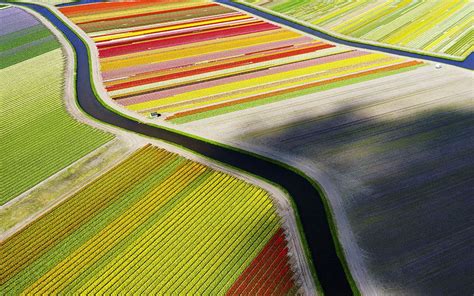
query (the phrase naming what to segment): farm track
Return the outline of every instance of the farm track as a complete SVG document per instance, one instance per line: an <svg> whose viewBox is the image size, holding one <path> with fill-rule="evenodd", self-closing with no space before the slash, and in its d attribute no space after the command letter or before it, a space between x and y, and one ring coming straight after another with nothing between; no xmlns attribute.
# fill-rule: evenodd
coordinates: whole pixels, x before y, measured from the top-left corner
<svg viewBox="0 0 474 296"><path fill-rule="evenodd" d="M326 294L348 295L352 293L349 281L344 272L343 264L338 257L331 233L330 226L326 215L322 198L317 188L307 179L298 173L272 161L238 150L211 143L171 130L155 126L146 125L139 122L122 116L106 108L95 95L91 81L89 59L87 48L83 41L66 25L55 15L45 7L32 4L21 4L32 9L44 16L63 32L74 48L77 56L77 75L78 103L83 110L95 119L135 132L182 146L208 157L238 168L281 185L294 199L320 283Z"/></svg>

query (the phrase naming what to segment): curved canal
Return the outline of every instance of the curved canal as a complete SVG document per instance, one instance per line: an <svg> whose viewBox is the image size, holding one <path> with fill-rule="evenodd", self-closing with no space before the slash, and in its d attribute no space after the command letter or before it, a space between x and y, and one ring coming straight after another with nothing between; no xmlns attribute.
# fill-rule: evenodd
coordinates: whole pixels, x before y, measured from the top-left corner
<svg viewBox="0 0 474 296"><path fill-rule="evenodd" d="M150 126L122 116L104 107L94 93L92 88L88 52L85 44L78 36L53 13L48 9L39 5L23 3L22 5L37 12L46 18L58 28L66 37L75 49L77 66L76 87L78 103L84 112L98 120L121 128L182 146L210 158L258 176L278 184L287 190L292 197L296 206L320 284L327 295L352 295L351 287L343 269L343 265L337 254L326 215L322 198L317 189L306 178L295 172L271 161L229 148L217 145L172 131L155 126Z"/></svg>

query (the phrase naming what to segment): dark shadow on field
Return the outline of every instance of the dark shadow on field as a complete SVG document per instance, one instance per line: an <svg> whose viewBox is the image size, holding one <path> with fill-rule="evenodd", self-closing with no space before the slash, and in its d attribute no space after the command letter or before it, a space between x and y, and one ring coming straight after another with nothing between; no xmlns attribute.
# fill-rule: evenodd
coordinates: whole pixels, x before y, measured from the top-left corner
<svg viewBox="0 0 474 296"><path fill-rule="evenodd" d="M283 128L259 131L245 140L302 159L308 159L320 165L334 182L346 204L346 211L359 245L365 254L370 273L390 293L404 293L428 295L466 295L474 291L474 193L474 113L462 110L445 108L413 115L387 114L384 118L363 116L356 108L343 108L331 114L322 117L298 119Z"/></svg>

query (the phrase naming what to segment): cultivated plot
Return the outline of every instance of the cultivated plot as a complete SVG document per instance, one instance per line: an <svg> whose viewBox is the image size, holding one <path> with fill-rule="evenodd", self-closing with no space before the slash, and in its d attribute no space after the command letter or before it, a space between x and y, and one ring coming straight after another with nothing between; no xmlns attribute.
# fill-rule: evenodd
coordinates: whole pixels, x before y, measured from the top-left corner
<svg viewBox="0 0 474 296"><path fill-rule="evenodd" d="M1 190L0 205L4 204L26 190L86 155L113 138L113 136L76 121L67 113L63 100L65 59L59 43L50 31L33 16L20 8L8 7L0 10L0 16L2 23L0 30L0 97L2 113L0 123L2 127L1 155Z"/></svg>
<svg viewBox="0 0 474 296"><path fill-rule="evenodd" d="M468 0L454 1L433 0L429 1L399 1L395 0L359 1L338 0L334 1L310 1L276 0L267 1L253 0L244 1L296 19L336 33L366 41L373 41L393 46L425 51L429 53L449 56L459 59L466 58L474 49L472 41L474 37L474 30L472 26L472 20L474 16L474 3Z"/></svg>
<svg viewBox="0 0 474 296"><path fill-rule="evenodd" d="M423 65L421 62L383 54L363 51L327 43L216 3L181 1L166 5L147 2L127 3L103 3L60 8L62 12L88 34L98 48L103 81L109 96L119 104L146 117L156 111L172 123L183 123L296 97L304 94L369 80L411 70Z"/></svg>
<svg viewBox="0 0 474 296"><path fill-rule="evenodd" d="M0 245L4 268L0 277L2 294L101 293L109 292L139 294L271 294L278 295L295 294L299 288L289 258L288 248L281 220L269 194L260 188L241 180L151 145L147 145L85 187Z"/></svg>

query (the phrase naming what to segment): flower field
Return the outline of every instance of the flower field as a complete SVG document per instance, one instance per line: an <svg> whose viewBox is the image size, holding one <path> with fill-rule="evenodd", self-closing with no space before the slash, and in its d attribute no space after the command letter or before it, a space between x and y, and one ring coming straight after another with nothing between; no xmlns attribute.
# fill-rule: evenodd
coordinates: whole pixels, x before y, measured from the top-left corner
<svg viewBox="0 0 474 296"><path fill-rule="evenodd" d="M184 123L287 99L301 95L387 76L420 67L421 62L382 54L357 50L324 42L219 4L204 1L140 2L130 3L101 3L64 7L59 10L87 33L98 48L103 82L109 95L115 102L143 115L148 115L152 112L160 112L168 120L175 123Z"/></svg>
<svg viewBox="0 0 474 296"><path fill-rule="evenodd" d="M255 0L244 0L249 3L254 4L328 30L351 37L430 52L465 58L473 51L474 47L472 41L474 37L474 31L472 27L472 20L474 13L474 3L468 0L454 1L433 0L427 1L400 1L396 0L358 1L339 0L333 1L310 1L276 0L267 1Z"/></svg>
<svg viewBox="0 0 474 296"><path fill-rule="evenodd" d="M317 180L330 180L322 184L334 209L341 231L340 238L350 265L354 267L351 271L361 290L362 295L461 295L474 289L471 267L474 263L474 254L467 250L472 246L474 201L472 195L474 176L474 92L473 85L474 75L471 71L445 66L440 69L430 65L407 72L316 93L310 93L297 98L179 125L184 131L227 144L299 165L308 175Z"/></svg>
<svg viewBox="0 0 474 296"><path fill-rule="evenodd" d="M1 166L2 172L0 205L4 204L26 190L76 161L112 139L112 135L107 134L76 121L68 114L63 103L64 89L64 76L65 60L59 43L48 29L33 16L21 9L13 7L0 9L0 17L3 21L0 29L0 97L2 112L0 123L2 127L1 155Z"/></svg>
<svg viewBox="0 0 474 296"><path fill-rule="evenodd" d="M60 45L51 32L34 17L19 8L13 7L1 9L0 16L2 19L2 25L0 29L0 69L2 69L42 54L51 51L60 47Z"/></svg>
<svg viewBox="0 0 474 296"><path fill-rule="evenodd" d="M147 145L85 187L16 234L1 243L3 271L0 276L1 295L22 294L70 294L88 293L95 294L113 291L117 293L144 294L164 293L169 294L269 294L278 295L295 294L298 290L288 258L288 250L280 219L267 192L253 185L156 147Z"/></svg>

